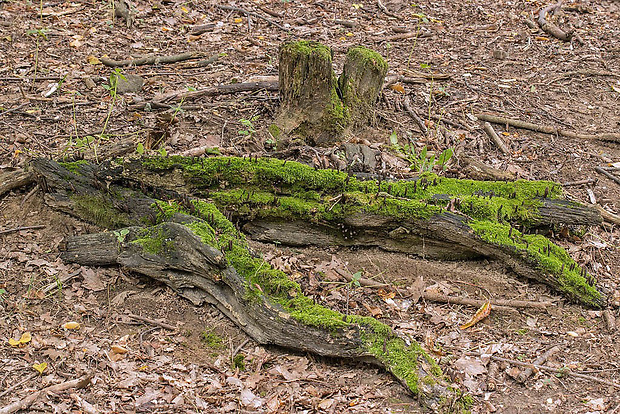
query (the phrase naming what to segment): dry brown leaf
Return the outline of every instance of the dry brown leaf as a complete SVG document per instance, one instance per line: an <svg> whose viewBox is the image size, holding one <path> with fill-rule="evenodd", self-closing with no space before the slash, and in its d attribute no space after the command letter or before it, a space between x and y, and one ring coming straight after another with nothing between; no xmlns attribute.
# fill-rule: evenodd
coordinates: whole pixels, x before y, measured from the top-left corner
<svg viewBox="0 0 620 414"><path fill-rule="evenodd" d="M491 304L488 299L478 310L470 320L465 324L460 326L460 329L463 330L468 328L474 325L485 318L490 314L491 308Z"/></svg>

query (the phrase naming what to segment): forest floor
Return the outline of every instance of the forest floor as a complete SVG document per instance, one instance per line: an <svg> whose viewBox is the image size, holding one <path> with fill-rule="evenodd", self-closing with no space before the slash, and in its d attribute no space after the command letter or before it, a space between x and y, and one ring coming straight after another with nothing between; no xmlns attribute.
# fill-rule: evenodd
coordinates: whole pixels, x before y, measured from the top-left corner
<svg viewBox="0 0 620 414"><path fill-rule="evenodd" d="M564 42L526 24L547 2L401 1L236 1L235 6L255 14L221 9L216 1L131 1L130 27L107 1L34 1L0 0L0 172L24 166L31 157L73 158L77 153L96 160L116 153L160 147L170 155L197 148L218 147L222 154L264 154L286 143L272 142L264 131L278 110L277 92L264 90L180 97L185 93L217 85L277 80L278 46L286 39L314 39L334 48L334 68L340 72L347 47L360 44L375 49L388 59L390 76L408 77L384 89L373 127L348 140L383 152L378 168L391 173L408 168L394 153L390 136L421 151L424 146L437 153L449 148L524 179L545 179L564 183L587 180L587 184L566 186L566 193L579 201L596 203L614 214L620 213L620 183L596 172L595 167L620 168L620 143L567 137L494 124L509 151L503 154L485 133L474 114L488 113L585 134L611 133L620 131L620 2L614 0L567 2L551 20L578 35ZM294 412L359 413L420 412L419 406L389 374L360 363L330 360L257 345L214 308L192 306L167 288L117 268L92 268L62 263L58 247L66 236L101 230L47 208L39 188L28 186L0 197L0 231L31 225L44 227L0 234L0 409L41 389L93 373L91 385L40 396L26 412ZM292 249L281 246L252 244L269 262L300 281L307 293L324 305L345 312L374 316L423 343L458 387L474 396L473 413L620 413L620 330L611 319L620 317L620 227L606 223L569 238L555 240L597 279L597 286L609 299L608 310L590 310L567 302L546 287L517 277L498 262L438 262L370 249ZM344 283L341 275L359 273L387 284L408 285L461 297L501 299L553 301L552 308L495 312L468 330L458 328L476 312L475 308L392 297L391 292ZM119 68L145 81L134 93L109 88L112 68L100 63L104 57L120 60L150 55L166 56L195 51L210 62L195 68L197 60ZM542 363L560 372L536 371L524 383L516 380L523 367L493 358L530 363L555 346L555 352ZM333 161L340 148L317 148L314 157ZM455 156L445 175L464 177ZM407 111L405 101L423 122L416 122ZM17 347L8 343L30 333Z"/></svg>

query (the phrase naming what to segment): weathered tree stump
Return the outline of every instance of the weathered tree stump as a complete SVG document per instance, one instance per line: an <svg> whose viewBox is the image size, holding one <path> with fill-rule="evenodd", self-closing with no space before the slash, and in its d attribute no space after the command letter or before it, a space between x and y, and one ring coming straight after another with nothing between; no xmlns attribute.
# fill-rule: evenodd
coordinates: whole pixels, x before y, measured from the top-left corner
<svg viewBox="0 0 620 414"><path fill-rule="evenodd" d="M330 48L317 42L305 41L284 43L280 48L279 59L279 78L281 105L278 117L268 130L276 140L301 139L312 145L323 145L332 144L339 140L348 130L368 124L373 117L373 108L382 87L387 70L387 63L378 53L361 46L352 48L348 51L342 75L338 80L332 68L332 52Z"/></svg>

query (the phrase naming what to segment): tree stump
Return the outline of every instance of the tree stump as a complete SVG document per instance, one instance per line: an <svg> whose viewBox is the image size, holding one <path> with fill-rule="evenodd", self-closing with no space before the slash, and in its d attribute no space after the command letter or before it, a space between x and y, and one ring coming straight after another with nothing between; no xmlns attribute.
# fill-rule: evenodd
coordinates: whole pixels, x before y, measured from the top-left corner
<svg viewBox="0 0 620 414"><path fill-rule="evenodd" d="M317 42L307 41L297 41L283 44L280 48L279 57L279 78L281 105L278 117L268 130L277 142L299 139L311 145L331 145L352 129L367 125L373 119L373 107L380 93L387 70L387 63L378 53L360 46L348 50L342 76L338 80L332 68L333 53L330 48Z"/></svg>

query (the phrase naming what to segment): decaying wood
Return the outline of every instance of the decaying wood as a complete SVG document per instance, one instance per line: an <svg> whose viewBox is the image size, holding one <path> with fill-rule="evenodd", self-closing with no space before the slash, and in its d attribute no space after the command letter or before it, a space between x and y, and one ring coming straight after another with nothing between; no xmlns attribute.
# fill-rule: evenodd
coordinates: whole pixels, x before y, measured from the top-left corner
<svg viewBox="0 0 620 414"><path fill-rule="evenodd" d="M52 392L56 393L62 391L74 388L84 388L89 384L94 375L92 372L79 378L59 384L53 385L32 393L24 398L4 407L0 408L0 414L10 414L27 408L43 395Z"/></svg>
<svg viewBox="0 0 620 414"><path fill-rule="evenodd" d="M35 175L30 171L20 169L15 171L7 172L0 174L0 196L1 196L10 191L30 184L35 181Z"/></svg>
<svg viewBox="0 0 620 414"><path fill-rule="evenodd" d="M549 126L544 126L519 120L512 119L488 114L476 114L475 116L480 120L503 125L508 125L543 133L564 136L564 137L588 140L598 140L605 141L620 142L620 133L614 133L588 134L583 134L565 130Z"/></svg>
<svg viewBox="0 0 620 414"><path fill-rule="evenodd" d="M424 292L422 296L425 300L444 303L470 306L478 308L484 305L487 301L485 300L469 298L455 297L434 293ZM493 309L496 310L500 307L507 308L520 308L543 309L553 306L553 302L541 302L514 300L490 299Z"/></svg>
<svg viewBox="0 0 620 414"><path fill-rule="evenodd" d="M488 122L484 122L483 125L484 130L491 139L499 149L500 149L503 154L509 154L509 150L506 145L503 141L497 134L490 123Z"/></svg>
<svg viewBox="0 0 620 414"><path fill-rule="evenodd" d="M554 354L560 351L560 346L555 346L544 352L544 353L534 360L533 365L542 365ZM528 367L518 375L516 379L518 382L523 383L534 373L534 369L532 367Z"/></svg>
<svg viewBox="0 0 620 414"><path fill-rule="evenodd" d="M251 82L222 85L218 85L201 89L194 91L181 91L170 93L158 98L156 102L164 102L176 99L190 100L205 96L214 96L244 92L250 92L262 90L273 91L277 91L279 87L279 82Z"/></svg>
<svg viewBox="0 0 620 414"><path fill-rule="evenodd" d="M192 59L196 59L205 55L201 52L186 52L181 54L165 56L147 56L142 58L122 60L118 61L113 59L103 57L99 60L105 65L111 67L136 66L146 65L161 64L174 63Z"/></svg>
<svg viewBox="0 0 620 414"><path fill-rule="evenodd" d="M261 19L274 26L284 31L288 32L290 30L268 18L257 13L246 10L238 7L223 5L218 5L217 7L223 10L235 11L243 13L249 16L255 17Z"/></svg>
<svg viewBox="0 0 620 414"><path fill-rule="evenodd" d="M386 353L384 358L367 347L368 335L381 335L379 340L391 347L396 343L407 346L386 326L387 331L380 333L370 324L351 322L343 323L347 317L338 313L328 314L339 327L337 331L319 324L311 325L295 318L277 302L264 294L261 288L238 273L226 257L226 246L222 247L223 252L207 244L189 228L191 223L203 223L202 219L178 213L170 221L147 227L124 227L122 239L119 232L108 232L71 237L67 240L61 256L64 260L85 265L118 265L161 281L195 304L211 303L235 323L254 340L261 344L271 344L326 356L354 359L381 366L394 373L395 377L411 391L413 386L409 381L411 371L404 372L390 360ZM46 204L86 220L94 220L93 214L80 206L80 200L90 197L98 197L97 206L114 202L123 217L110 224L114 229L133 223L140 224L154 219L159 210L154 206L155 200L132 189L119 187L113 162L105 169L98 170L89 164L80 164L80 174L74 174L54 162L46 160L34 160L33 164L42 181L46 181ZM441 400L451 400L454 396L441 377L434 377L432 383L416 382L416 394L427 407L438 407ZM160 234L166 245L159 253L147 252L138 241L144 236L144 231ZM409 359L419 358L415 373L419 379L432 377L430 366L422 354L407 354ZM159 194L164 197L168 190L162 188ZM185 197L177 193L175 197Z"/></svg>
<svg viewBox="0 0 620 414"><path fill-rule="evenodd" d="M457 155L457 157L462 168L461 171L468 177L475 180L509 181L514 181L517 177L512 173L491 167L476 159L463 154Z"/></svg>

